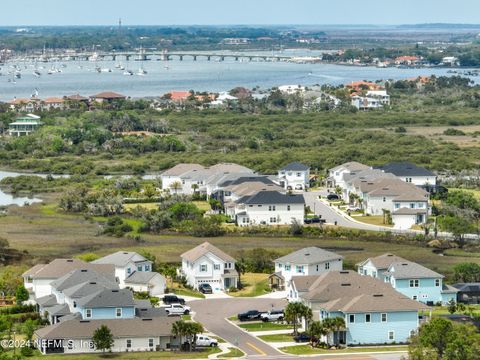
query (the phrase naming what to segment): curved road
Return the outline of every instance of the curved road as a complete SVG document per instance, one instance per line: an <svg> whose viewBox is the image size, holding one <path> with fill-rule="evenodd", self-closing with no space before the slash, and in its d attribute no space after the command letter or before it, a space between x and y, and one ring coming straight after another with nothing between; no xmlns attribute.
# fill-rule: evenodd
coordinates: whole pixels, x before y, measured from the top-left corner
<svg viewBox="0 0 480 360"><path fill-rule="evenodd" d="M274 308L284 308L287 303L285 299L251 298L222 298L220 299L207 299L190 301L189 305L195 313L194 319L202 324L210 332L215 334L241 349L247 356L248 359L280 359L284 360L313 359L322 360L333 359L344 360L348 359L357 360L400 360L404 353L371 354L367 353L356 355L351 354L347 355L342 355L330 354L314 356L298 356L286 355L227 321L226 318L230 317L242 312L253 309L264 311Z"/></svg>

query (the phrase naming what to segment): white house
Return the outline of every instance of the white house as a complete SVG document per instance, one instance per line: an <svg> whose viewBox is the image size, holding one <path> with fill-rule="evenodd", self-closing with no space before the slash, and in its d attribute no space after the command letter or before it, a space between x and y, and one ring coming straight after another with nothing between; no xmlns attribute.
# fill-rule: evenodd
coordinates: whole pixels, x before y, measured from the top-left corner
<svg viewBox="0 0 480 360"><path fill-rule="evenodd" d="M236 215L236 221L239 226L262 225L290 225L294 222L303 223L305 208L305 201L303 195L299 194L284 194L277 191L260 191L252 196L247 196L236 201L235 213Z"/></svg>
<svg viewBox="0 0 480 360"><path fill-rule="evenodd" d="M358 171L370 169L370 167L366 165L362 164L358 162L353 161L351 162L344 163L333 168L329 169L329 176L327 180L327 185L330 187L334 187L339 186L344 189L345 185L344 175L350 174Z"/></svg>
<svg viewBox="0 0 480 360"><path fill-rule="evenodd" d="M287 190L304 190L309 187L310 175L310 168L307 166L298 162L294 162L287 165L283 168L278 171L278 178L279 184Z"/></svg>
<svg viewBox="0 0 480 360"><path fill-rule="evenodd" d="M355 107L360 110L370 110L382 108L384 104L383 105L382 100L376 97L366 96L367 97L357 96L352 96L351 101L351 105Z"/></svg>
<svg viewBox="0 0 480 360"><path fill-rule="evenodd" d="M288 289L291 296L291 293L289 287L290 281L293 276L301 276L316 275L335 270L343 270L343 256L337 254L317 247L308 247L296 251L287 255L274 260L275 267L275 271L269 278L271 287L279 289Z"/></svg>
<svg viewBox="0 0 480 360"><path fill-rule="evenodd" d="M208 242L205 242L200 245L186 252L181 255L182 263L181 273L186 279L189 285L197 289L200 284L207 283L211 285L213 291L217 291L227 290L232 287L236 288L238 285L238 274L235 268L235 259L230 256Z"/></svg>
<svg viewBox="0 0 480 360"><path fill-rule="evenodd" d="M283 86L279 86L278 89L279 91L287 94L291 94L302 93L305 91L305 87L304 87L300 85L281 85Z"/></svg>
<svg viewBox="0 0 480 360"><path fill-rule="evenodd" d="M386 90L369 90L366 95L368 98L372 98L377 99L380 103L382 105L390 105L390 94L389 96Z"/></svg>
<svg viewBox="0 0 480 360"><path fill-rule="evenodd" d="M162 190L168 190L173 193L178 194L183 193L183 186L181 176L186 173L193 170L204 170L204 166L197 164L181 163L165 171L161 174Z"/></svg>
<svg viewBox="0 0 480 360"><path fill-rule="evenodd" d="M163 295L167 286L165 277L157 272L142 272L136 271L124 280L125 287L130 288L136 292L146 292L153 296Z"/></svg>
<svg viewBox="0 0 480 360"><path fill-rule="evenodd" d="M426 188L429 187L436 187L436 182L437 176L431 171L425 168L421 167L409 162L393 162L380 167L378 168L386 172L391 173L398 177L402 181L414 184L414 185Z"/></svg>

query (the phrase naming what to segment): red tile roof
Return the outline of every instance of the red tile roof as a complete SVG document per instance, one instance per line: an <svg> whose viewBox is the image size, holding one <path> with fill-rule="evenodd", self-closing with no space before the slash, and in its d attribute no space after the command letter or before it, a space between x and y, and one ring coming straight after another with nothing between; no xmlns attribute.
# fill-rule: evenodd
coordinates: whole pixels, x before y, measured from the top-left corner
<svg viewBox="0 0 480 360"><path fill-rule="evenodd" d="M173 101L180 101L185 100L192 94L188 91L173 91L171 92L170 93L172 102Z"/></svg>
<svg viewBox="0 0 480 360"><path fill-rule="evenodd" d="M93 98L98 99L125 99L126 97L127 96L118 93L112 92L101 92L101 93L94 95L90 96Z"/></svg>

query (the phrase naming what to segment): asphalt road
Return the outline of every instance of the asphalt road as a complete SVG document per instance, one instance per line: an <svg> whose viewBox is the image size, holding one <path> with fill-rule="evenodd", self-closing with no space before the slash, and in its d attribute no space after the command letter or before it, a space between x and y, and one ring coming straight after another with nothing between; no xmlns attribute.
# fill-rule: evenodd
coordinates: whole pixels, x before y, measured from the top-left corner
<svg viewBox="0 0 480 360"><path fill-rule="evenodd" d="M255 337L233 325L225 319L245 311L255 309L261 311L267 311L273 308L281 309L285 307L287 302L283 299L245 298L225 298L219 299L196 300L189 302L189 305L195 313L194 319L202 324L210 332L215 334L241 349L247 356L248 359L280 359L284 360L305 359L331 360L335 359L342 360L350 359L355 360L400 360L403 354L399 353L379 354L339 355L330 354L314 356L292 356L281 353L274 348L259 340Z"/></svg>

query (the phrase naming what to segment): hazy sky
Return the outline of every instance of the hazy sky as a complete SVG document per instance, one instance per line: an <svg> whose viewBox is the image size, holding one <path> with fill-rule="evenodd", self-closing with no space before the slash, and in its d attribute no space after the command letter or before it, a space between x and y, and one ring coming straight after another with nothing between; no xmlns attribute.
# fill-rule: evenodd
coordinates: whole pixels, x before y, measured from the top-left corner
<svg viewBox="0 0 480 360"><path fill-rule="evenodd" d="M120 16L126 25L146 24L155 25L198 24L397 24L442 22L457 23L480 23L480 0L370 0L366 1L350 0L187 0L1 0L0 26L17 25L105 25L116 24Z"/></svg>

